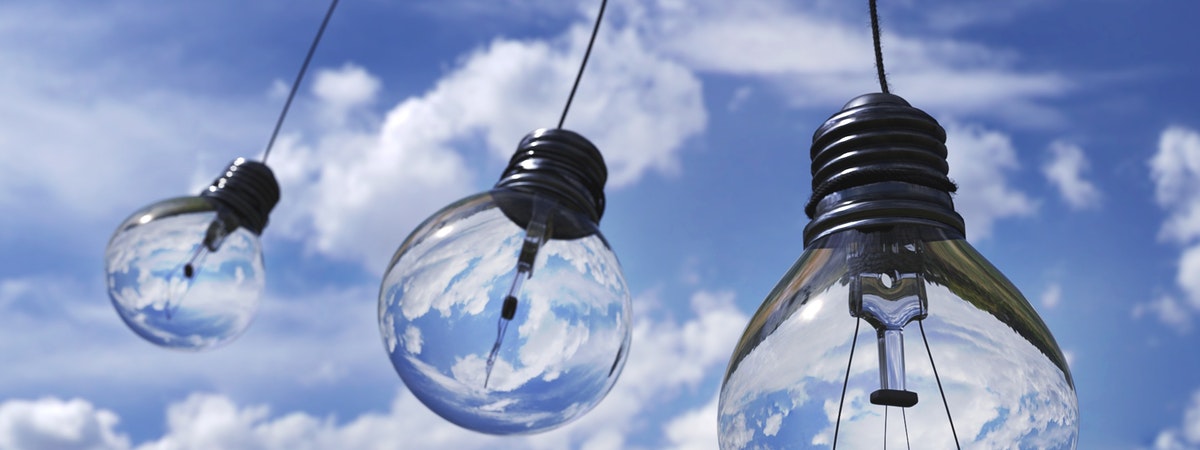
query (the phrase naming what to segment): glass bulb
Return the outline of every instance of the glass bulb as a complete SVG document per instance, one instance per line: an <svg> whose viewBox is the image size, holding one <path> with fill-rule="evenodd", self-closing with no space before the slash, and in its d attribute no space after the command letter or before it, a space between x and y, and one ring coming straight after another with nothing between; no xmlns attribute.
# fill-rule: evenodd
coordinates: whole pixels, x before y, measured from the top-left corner
<svg viewBox="0 0 1200 450"><path fill-rule="evenodd" d="M150 342L164 347L188 350L201 350L220 346L234 339L247 328L258 306L265 284L260 240L257 234L237 225L238 220L228 213L224 214L210 200L200 197L180 197L159 202L134 213L117 228L106 249L106 267L109 295L120 316L131 329Z"/></svg>
<svg viewBox="0 0 1200 450"><path fill-rule="evenodd" d="M816 240L761 305L737 346L723 382L719 407L721 449L790 448L1021 448L1074 449L1078 432L1077 399L1068 366L1051 333L1019 291L965 241L935 227L904 225L885 230L845 230Z"/></svg>
<svg viewBox="0 0 1200 450"><path fill-rule="evenodd" d="M590 217L543 195L500 188L460 200L436 213L415 230L398 249L384 277L379 298L379 321L384 343L396 371L416 397L440 416L465 428L492 434L532 433L560 426L590 411L610 390L622 370L630 341L630 297L616 257Z"/></svg>
<svg viewBox="0 0 1200 450"><path fill-rule="evenodd" d="M279 199L279 188L270 169L265 164L238 158L198 196L173 198L156 203L134 213L119 226L109 241L105 254L107 287L110 299L123 321L138 335L159 346L183 350L204 350L224 345L239 336L248 326L257 309L265 284L260 235L267 223L267 216Z"/></svg>

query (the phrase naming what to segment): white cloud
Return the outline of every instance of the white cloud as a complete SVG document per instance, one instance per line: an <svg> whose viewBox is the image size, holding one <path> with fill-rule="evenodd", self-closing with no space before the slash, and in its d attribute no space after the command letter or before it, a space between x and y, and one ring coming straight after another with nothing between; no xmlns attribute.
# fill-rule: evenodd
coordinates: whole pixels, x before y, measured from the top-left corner
<svg viewBox="0 0 1200 450"><path fill-rule="evenodd" d="M1160 207L1167 211L1168 217L1160 233L1160 237L1178 242L1185 243L1200 236L1200 132L1184 127L1173 126L1166 129L1161 133L1157 151L1150 161L1150 175L1156 186L1155 197Z"/></svg>
<svg viewBox="0 0 1200 450"><path fill-rule="evenodd" d="M969 239L983 239L989 237L995 222L1005 218L1029 216L1036 212L1038 204L1025 193L1011 186L1007 177L1008 173L1019 169L1016 153L1009 137L1002 133L985 129L979 126L950 123L946 126L949 154L947 159L950 169L949 177L959 184L954 205L966 222Z"/></svg>
<svg viewBox="0 0 1200 450"><path fill-rule="evenodd" d="M169 196L194 195L186 182L196 166L202 166L209 182L227 162L238 156L255 157L269 124L256 120L264 105L257 99L234 99L218 94L182 91L167 84L172 78L162 74L178 68L150 52L124 52L115 32L131 22L152 21L157 11L134 11L142 9L43 2L28 4L12 2L0 8L0 57L7 67L0 75L0 121L5 127L0 137L0 203L7 215L69 215L77 221L117 221L133 209ZM170 46L179 42L168 39L156 45ZM65 227L67 223L50 223L54 227Z"/></svg>
<svg viewBox="0 0 1200 450"><path fill-rule="evenodd" d="M353 109L368 106L376 97L381 87L381 82L363 68L354 64L346 63L340 69L319 71L316 75L312 90L317 99L325 106L324 111L327 120L331 121L333 125L342 125L346 119L345 115Z"/></svg>
<svg viewBox="0 0 1200 450"><path fill-rule="evenodd" d="M1050 309L1056 308L1061 302L1062 296L1062 286L1058 283L1053 283L1044 290L1041 297L1042 304L1047 308Z"/></svg>
<svg viewBox="0 0 1200 450"><path fill-rule="evenodd" d="M1151 178L1155 184L1155 197L1158 204L1167 214L1159 234L1159 238L1180 244L1183 248L1177 264L1176 283L1184 299L1178 300L1172 296L1163 296L1153 303L1135 305L1134 317L1151 312L1162 322L1181 332L1190 331L1191 318L1200 308L1200 203L1200 133L1188 128L1173 126L1164 130L1160 136L1157 151L1149 162Z"/></svg>
<svg viewBox="0 0 1200 450"><path fill-rule="evenodd" d="M277 412L262 401L242 405L232 399L283 387L282 395L295 396L294 383L349 383L396 387L398 380L387 365L384 351L363 341L379 342L373 318L374 309L346 306L345 298L373 299L354 291L328 294L325 300L288 299L286 306L269 298L262 317L241 341L214 354L186 354L158 351L141 342L114 346L110 339L76 351L97 354L91 359L64 351L62 357L79 367L96 366L89 372L47 368L44 361L17 355L39 374L60 374L56 384L113 379L152 391L161 384L215 385L221 393L195 393L167 407L165 435L135 445L142 450L229 448L264 449L388 449L400 442L410 449L481 449L505 446L545 450L567 448L628 449L627 437L636 432L654 432L647 428L659 416L672 414L666 405L691 403L680 398L712 398L713 371L722 368L749 318L735 306L731 292L697 292L691 299L693 315L686 320L635 318L634 342L623 375L607 398L593 411L565 427L537 435L499 438L463 430L436 416L407 391L401 389L389 407L343 419L333 415L301 411ZM118 432L118 417L83 400L64 401L47 399L34 402L13 399L0 404L0 438L24 439L19 449L98 448L129 448L128 438ZM693 412L682 414L695 436L716 436L714 414L708 411L704 421ZM82 421L28 419L35 402L37 409L70 411L69 417L95 418ZM74 447L58 443L75 441L29 440L60 436L101 444ZM303 348L305 357L278 349ZM685 445L684 436L670 437L672 444ZM319 373L333 373L332 377L312 380ZM108 323L119 322L106 310ZM354 373L352 381L336 374ZM654 299L642 298L639 303L654 303ZM0 291L21 291L20 286Z"/></svg>
<svg viewBox="0 0 1200 450"><path fill-rule="evenodd" d="M10 400L0 404L0 449L54 449L69 450L73 449L116 450L129 448L129 438L114 431L120 419L111 411L94 407L91 403L81 399L63 400L48 397L35 400Z"/></svg>
<svg viewBox="0 0 1200 450"><path fill-rule="evenodd" d="M1043 173L1051 183L1055 185L1064 199L1070 207L1077 210L1094 208L1099 206L1101 199L1101 195L1095 184L1085 179L1083 174L1089 170L1089 162L1082 148L1076 145L1061 141L1056 141L1050 145L1051 159L1042 168Z"/></svg>
<svg viewBox="0 0 1200 450"><path fill-rule="evenodd" d="M670 449L681 450L710 450L718 447L718 433L715 425L718 409L719 397L714 397L709 403L700 408L688 411L676 417L665 424L663 432L670 444Z"/></svg>
<svg viewBox="0 0 1200 450"><path fill-rule="evenodd" d="M1152 450L1195 450L1200 449L1200 390L1192 394L1191 402L1184 411L1180 426L1168 428L1161 431L1156 438Z"/></svg>
<svg viewBox="0 0 1200 450"><path fill-rule="evenodd" d="M774 0L728 2L714 0L687 2L661 2L657 5L637 8L631 15L646 28L660 49L700 71L759 77L781 88L795 105L840 104L858 95L877 90L871 36L859 9L852 14L839 14L820 2L802 5ZM1052 123L1060 117L1036 102L1065 93L1073 85L1066 76L1051 72L1031 73L1012 68L1017 58L1009 52L957 40L910 36L884 28L885 60L894 89L923 108L948 113L998 116L1025 125Z"/></svg>
<svg viewBox="0 0 1200 450"><path fill-rule="evenodd" d="M311 149L287 140L274 161L283 186L293 199L286 207L299 211L281 219L292 230L313 230L316 250L335 256L362 261L373 271L381 271L393 251L420 219L481 186L467 162L469 141L481 139L490 155L500 162L510 157L521 137L536 128L554 127L573 80L591 28L577 25L556 41L498 39L464 58L461 64L423 95L406 99L387 113L382 123L359 130L336 128L325 130ZM678 172L678 152L684 140L704 129L706 119L699 82L689 71L648 51L637 33L629 29L607 29L601 34L565 126L584 134L602 150L609 169L609 189L629 185L649 171ZM370 95L378 90L373 77L352 65L337 71L319 72L318 95L323 109L339 116L371 101Z"/></svg>
<svg viewBox="0 0 1200 450"><path fill-rule="evenodd" d="M1181 334L1190 332L1192 324L1192 314L1186 305L1179 302L1175 297L1164 295L1153 301L1136 304L1133 309L1132 315L1135 319L1150 315Z"/></svg>

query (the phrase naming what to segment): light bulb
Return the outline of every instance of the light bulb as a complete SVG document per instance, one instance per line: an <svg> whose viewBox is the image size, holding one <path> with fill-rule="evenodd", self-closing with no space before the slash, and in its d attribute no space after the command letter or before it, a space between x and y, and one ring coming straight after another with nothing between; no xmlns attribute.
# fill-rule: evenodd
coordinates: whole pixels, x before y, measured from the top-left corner
<svg viewBox="0 0 1200 450"><path fill-rule="evenodd" d="M592 409L610 390L623 368L630 340L630 298L616 255L596 227L604 208L603 186L607 173L599 151L583 137L567 130L537 130L524 139L495 189L468 197L441 209L417 228L399 247L385 274L379 297L379 322L386 350L395 369L413 394L435 413L460 426L489 434L535 433L563 425Z"/></svg>
<svg viewBox="0 0 1200 450"><path fill-rule="evenodd" d="M231 342L247 328L256 310L265 285L263 261L259 237L267 222L267 216L279 198L279 188L270 169L264 164L239 158L199 196L172 198L148 206L134 213L117 228L106 248L106 274L109 297L125 324L140 336L156 345L181 350L206 350Z"/></svg>
<svg viewBox="0 0 1200 450"><path fill-rule="evenodd" d="M808 211L813 220L805 229L805 251L756 312L735 350L724 377L719 402L719 432L721 449L1004 448L1074 449L1078 438L1078 403L1069 367L1053 336L1029 303L1009 281L965 241L963 219L954 211L946 164L945 132L933 118L891 94L871 94L854 99L815 133L812 147L814 195Z"/></svg>

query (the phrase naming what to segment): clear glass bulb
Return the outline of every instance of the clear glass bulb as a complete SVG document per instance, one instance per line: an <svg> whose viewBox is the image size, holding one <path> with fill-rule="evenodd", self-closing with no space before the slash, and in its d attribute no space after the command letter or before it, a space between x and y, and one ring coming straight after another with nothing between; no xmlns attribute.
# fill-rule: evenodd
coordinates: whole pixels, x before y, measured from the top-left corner
<svg viewBox="0 0 1200 450"><path fill-rule="evenodd" d="M630 298L617 258L590 218L543 196L506 189L497 189L460 200L436 213L415 230L398 249L383 279L378 306L380 329L393 366L414 395L440 416L467 429L493 434L534 433L560 426L586 413L603 399L622 371L630 340ZM509 215L515 210L526 211L527 225Z"/></svg>
<svg viewBox="0 0 1200 450"><path fill-rule="evenodd" d="M1077 399L1069 369L1056 341L1032 307L1010 282L964 240L936 227L908 224L862 231L855 229L836 232L814 241L759 308L735 349L722 386L719 407L720 448L725 449L1003 448L1074 449L1078 434Z"/></svg>
<svg viewBox="0 0 1200 450"><path fill-rule="evenodd" d="M134 332L156 345L181 350L204 350L220 346L233 340L247 328L256 311L265 286L263 260L259 235L239 226L235 216L221 211L212 201L201 197L180 197L159 202L134 213L120 225L110 240L106 250L106 276L109 296L119 315Z"/></svg>

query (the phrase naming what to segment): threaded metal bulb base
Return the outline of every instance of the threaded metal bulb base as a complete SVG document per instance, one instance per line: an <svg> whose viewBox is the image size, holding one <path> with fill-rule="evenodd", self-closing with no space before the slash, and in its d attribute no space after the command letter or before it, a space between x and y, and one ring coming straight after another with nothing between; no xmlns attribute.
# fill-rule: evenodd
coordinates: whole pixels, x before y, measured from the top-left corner
<svg viewBox="0 0 1200 450"><path fill-rule="evenodd" d="M222 175L216 178L210 186L200 193L200 197L206 198L234 214L239 221L239 225L256 234L261 234L268 222L268 215L280 199L280 188L271 170L263 163L239 158L234 160Z"/></svg>
<svg viewBox="0 0 1200 450"><path fill-rule="evenodd" d="M806 212L812 220L805 229L805 246L830 233L852 228L888 227L904 223L917 223L943 227L962 235L966 232L961 216L955 212L950 194L958 188L947 176L948 172L945 130L929 115L894 94L874 93L854 98L828 120L814 133L811 149L813 194L806 207Z"/></svg>
<svg viewBox="0 0 1200 450"><path fill-rule="evenodd" d="M561 129L538 129L523 138L493 191L498 197L502 197L501 206L507 216L519 226L524 227L528 224L533 207L509 198L505 191L543 196L553 199L559 206L583 215L591 221L592 226L572 226L562 222L555 228L552 237L560 239L570 239L585 236L595 232L594 225L599 223L605 208L604 184L607 178L607 169L600 151L589 140L574 132Z"/></svg>

